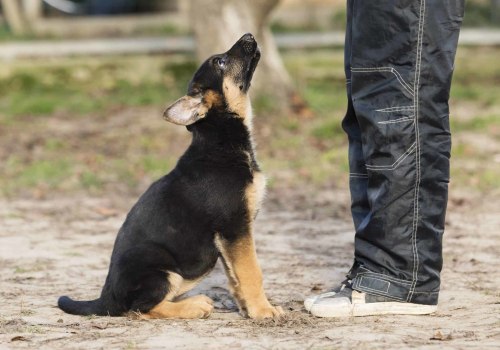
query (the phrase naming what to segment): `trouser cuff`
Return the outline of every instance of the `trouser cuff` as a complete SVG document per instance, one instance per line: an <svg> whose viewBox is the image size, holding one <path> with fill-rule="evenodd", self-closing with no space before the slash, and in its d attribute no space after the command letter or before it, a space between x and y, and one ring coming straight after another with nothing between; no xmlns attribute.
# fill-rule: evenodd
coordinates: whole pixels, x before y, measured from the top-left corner
<svg viewBox="0 0 500 350"><path fill-rule="evenodd" d="M436 305L438 301L438 296L439 292L418 292L414 291L415 287L411 281L403 280L389 276L373 272L363 267L359 267L352 279L352 288L358 291L373 295L385 297L400 302L408 302L431 305Z"/></svg>

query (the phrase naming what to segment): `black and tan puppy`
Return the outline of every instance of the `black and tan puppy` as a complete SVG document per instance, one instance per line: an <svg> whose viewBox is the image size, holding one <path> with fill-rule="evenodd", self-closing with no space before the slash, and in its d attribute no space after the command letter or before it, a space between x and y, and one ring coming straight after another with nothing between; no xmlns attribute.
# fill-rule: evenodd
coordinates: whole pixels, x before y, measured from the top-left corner
<svg viewBox="0 0 500 350"><path fill-rule="evenodd" d="M171 172L151 185L130 211L116 238L107 278L99 298L91 301L75 301L65 296L59 298L58 305L64 312L81 315L123 315L130 311L140 312L143 318L201 318L209 316L213 308L211 299L203 295L178 300L212 270L218 258L221 257L228 277L231 291L242 313L252 318L276 317L283 313L282 309L271 305L264 294L261 270L257 261L252 231L253 222L264 194L265 180L255 159L251 133L251 109L248 91L253 74L260 57L260 51L253 36L247 33L226 53L212 56L201 65L189 85L187 95L174 102L164 113L165 119L176 124L185 125L192 134L192 143Z"/></svg>

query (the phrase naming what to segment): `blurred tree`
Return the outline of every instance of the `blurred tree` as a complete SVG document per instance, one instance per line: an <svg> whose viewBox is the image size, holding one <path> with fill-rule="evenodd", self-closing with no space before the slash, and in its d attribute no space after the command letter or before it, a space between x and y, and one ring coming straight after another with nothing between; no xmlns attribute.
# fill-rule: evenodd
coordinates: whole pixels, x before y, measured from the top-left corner
<svg viewBox="0 0 500 350"><path fill-rule="evenodd" d="M17 35L23 35L31 31L31 27L32 21L37 20L41 17L42 11L42 0L0 0L8 26L12 32Z"/></svg>
<svg viewBox="0 0 500 350"><path fill-rule="evenodd" d="M189 11L197 46L196 51L199 61L203 60L213 54L226 51L239 37L250 31L256 38L263 53L253 81L253 94L269 97L271 104L277 108L286 108L303 106L303 102L298 96L289 75L284 66L268 24L272 10L278 5L280 0L191 0Z"/></svg>
<svg viewBox="0 0 500 350"><path fill-rule="evenodd" d="M40 19L42 15L43 9L43 1L41 0L23 0L23 6L25 14L25 18L29 21L32 21Z"/></svg>
<svg viewBox="0 0 500 350"><path fill-rule="evenodd" d="M500 23L500 0L491 0L491 8L492 18L492 22L497 24Z"/></svg>
<svg viewBox="0 0 500 350"><path fill-rule="evenodd" d="M21 35L25 34L28 30L26 22L24 18L23 13L22 3L17 0L1 0L3 11L8 25L10 29L13 33L17 35Z"/></svg>

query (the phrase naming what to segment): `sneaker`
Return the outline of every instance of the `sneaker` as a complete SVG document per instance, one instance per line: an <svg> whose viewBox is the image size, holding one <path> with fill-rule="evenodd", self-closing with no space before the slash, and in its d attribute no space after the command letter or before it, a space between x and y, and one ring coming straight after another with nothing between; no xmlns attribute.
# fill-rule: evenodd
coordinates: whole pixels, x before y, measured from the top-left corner
<svg viewBox="0 0 500 350"><path fill-rule="evenodd" d="M418 315L431 314L437 310L437 305L428 305L402 302L398 302L386 297L373 295L357 291L352 289L351 280L347 279L342 283L340 287L332 291L313 297L307 298L304 302L305 309L310 311L312 315L319 317L348 317L353 316L392 315L401 314Z"/></svg>
<svg viewBox="0 0 500 350"><path fill-rule="evenodd" d="M304 300L304 305L305 309L309 312L311 309L314 303L323 298L327 298L332 297L337 293L335 291L331 291L329 292L323 293L319 295L309 297Z"/></svg>

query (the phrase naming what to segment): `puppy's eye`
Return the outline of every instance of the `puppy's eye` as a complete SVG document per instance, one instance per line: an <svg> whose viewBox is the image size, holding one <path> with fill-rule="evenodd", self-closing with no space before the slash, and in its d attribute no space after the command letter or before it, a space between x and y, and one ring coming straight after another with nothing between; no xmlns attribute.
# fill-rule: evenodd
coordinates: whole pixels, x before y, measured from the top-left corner
<svg viewBox="0 0 500 350"><path fill-rule="evenodd" d="M216 60L216 64L217 64L219 68L224 69L225 69L226 65L226 59L224 58L217 58Z"/></svg>

